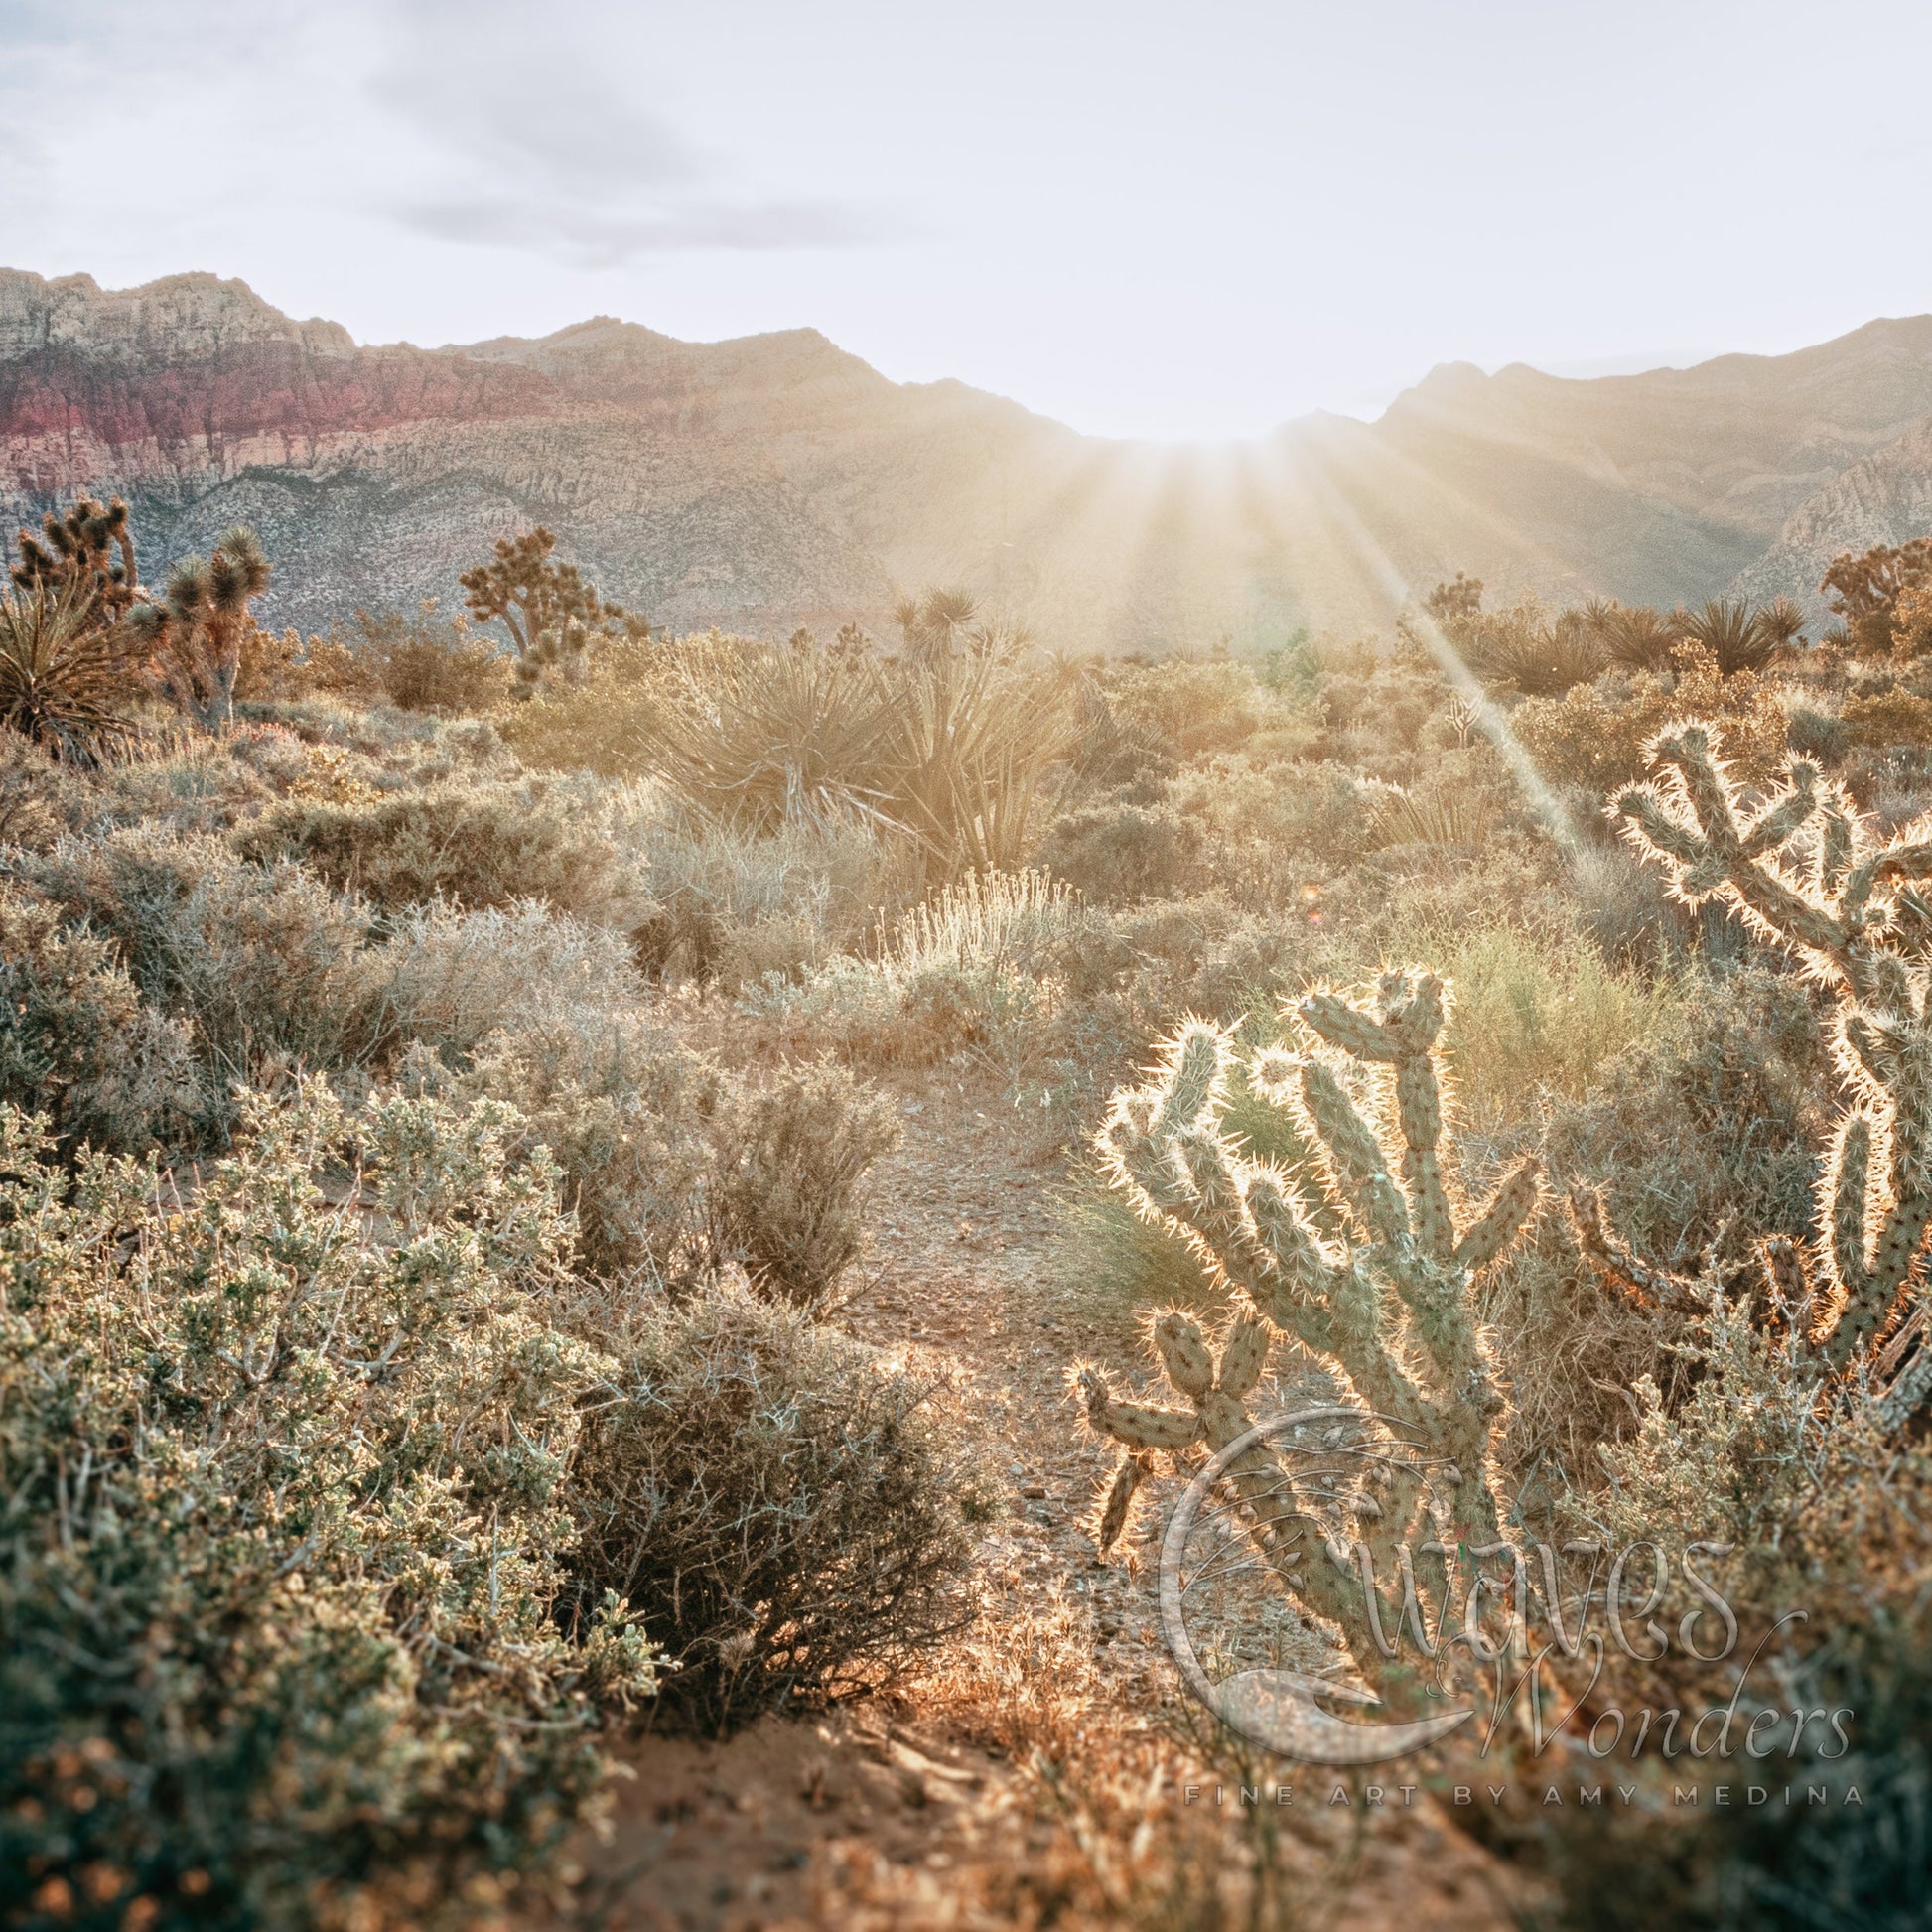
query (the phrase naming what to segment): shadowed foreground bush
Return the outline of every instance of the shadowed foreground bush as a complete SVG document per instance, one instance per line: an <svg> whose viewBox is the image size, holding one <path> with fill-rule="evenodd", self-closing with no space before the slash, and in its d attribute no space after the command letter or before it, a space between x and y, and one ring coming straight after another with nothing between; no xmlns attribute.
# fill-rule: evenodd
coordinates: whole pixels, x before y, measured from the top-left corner
<svg viewBox="0 0 1932 1932"><path fill-rule="evenodd" d="M965 1606L947 1589L969 1557L968 1518L978 1512L979 1487L928 1413L928 1390L854 1340L814 1323L799 1310L727 1289L642 1317L619 1378L626 1399L588 1418L574 1485L582 1524L574 1565L585 1601L623 1595L680 1668L664 1680L664 1704L705 1726L725 1729L795 1698L830 1694L879 1677L964 1623Z"/></svg>
<svg viewBox="0 0 1932 1932"><path fill-rule="evenodd" d="M435 1925L461 1890L471 1917L559 1842L599 1786L598 1704L650 1693L653 1662L634 1628L600 1604L566 1632L551 1616L571 1525L561 1492L586 1396L606 1381L602 1358L544 1324L536 1311L568 1233L547 1169L505 1160L508 1109L390 1099L353 1124L315 1082L282 1108L250 1096L242 1146L185 1206L163 1195L152 1168L89 1157L71 1182L44 1160L26 1117L0 1109L0 1916L7 1925L278 1927ZM363 1162L363 1197L387 1236L380 1245L321 1193L316 1174L349 1146Z"/></svg>

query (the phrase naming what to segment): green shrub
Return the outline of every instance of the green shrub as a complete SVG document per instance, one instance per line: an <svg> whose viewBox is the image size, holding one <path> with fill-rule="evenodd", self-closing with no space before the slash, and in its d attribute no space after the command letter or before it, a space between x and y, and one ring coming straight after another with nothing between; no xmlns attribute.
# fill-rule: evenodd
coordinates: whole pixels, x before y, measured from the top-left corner
<svg viewBox="0 0 1932 1932"><path fill-rule="evenodd" d="M46 1161L21 1115L0 1109L0 1917L19 1925L289 1927L445 1923L537 1869L598 1791L598 1701L649 1694L652 1660L626 1618L590 1596L569 1633L553 1616L571 1525L563 1489L587 1395L606 1381L601 1359L538 1317L567 1233L549 1171L505 1159L509 1111L390 1099L354 1123L313 1082L282 1109L251 1097L239 1150L182 1203L139 1165L90 1159L71 1182ZM357 1156L378 1237L323 1195L317 1176L344 1153Z"/></svg>
<svg viewBox="0 0 1932 1932"><path fill-rule="evenodd" d="M981 1507L982 1487L930 1414L930 1390L793 1306L721 1290L678 1306L645 1309L617 1379L625 1399L588 1417L573 1488L582 1527L572 1562L586 1603L614 1592L629 1601L653 1637L681 1666L664 1681L664 1704L720 1730L786 1702L877 1681L966 1621L967 1608L952 1589L971 1552L967 1519Z"/></svg>
<svg viewBox="0 0 1932 1932"><path fill-rule="evenodd" d="M184 1029L155 1015L118 963L109 942L62 922L54 908L0 884L0 1103L44 1113L64 1150L84 1140L102 1148L134 1153L171 1138L199 1111L197 1081Z"/></svg>
<svg viewBox="0 0 1932 1932"><path fill-rule="evenodd" d="M1647 1779L1636 1804L1604 1813L1570 1805L1541 1813L1538 1831L1558 1899L1531 1923L1578 1932L1647 1932L1658 1926L1696 1932L1919 1932L1932 1891L1932 1653L1918 1605L1851 1603L1822 1648L1788 1678L1791 1708L1849 1712L1850 1747L1841 1753L1828 1725L1811 1727L1803 1754L1752 1767L1771 1802L1724 1809L1673 1806L1666 1777ZM1723 1782L1731 1773L1705 1768L1698 1782ZM1823 1805L1807 1801L1813 1787L1828 1794Z"/></svg>
<svg viewBox="0 0 1932 1932"><path fill-rule="evenodd" d="M514 1100L524 1116L523 1145L546 1147L562 1169L565 1195L577 1212L583 1259L592 1272L615 1284L687 1293L733 1263L744 1268L757 1290L812 1307L822 1304L860 1248L865 1175L897 1135L891 1107L837 1066L788 1067L761 1085L728 1073L637 1015L601 1006L556 1004L486 1040L464 1084L471 1091Z"/></svg>
<svg viewBox="0 0 1932 1932"><path fill-rule="evenodd" d="M1123 665L1106 676L1104 684L1108 706L1118 727L1127 737L1160 756L1182 762L1211 754L1236 749L1255 733L1263 719L1266 701L1249 667L1229 661L1171 657L1154 663Z"/></svg>
<svg viewBox="0 0 1932 1932"><path fill-rule="evenodd" d="M535 897L565 912L587 912L605 906L620 890L610 844L557 794L538 787L471 786L447 783L359 802L284 804L235 832L236 848L251 859L297 859L339 889L357 891L385 915L441 897L473 910Z"/></svg>
<svg viewBox="0 0 1932 1932"><path fill-rule="evenodd" d="M441 905L412 908L401 916L379 950L372 976L380 988L383 1037L426 1045L451 1068L462 1067L492 1034L577 1008L620 1009L640 1003L645 993L624 935L528 903L472 912Z"/></svg>

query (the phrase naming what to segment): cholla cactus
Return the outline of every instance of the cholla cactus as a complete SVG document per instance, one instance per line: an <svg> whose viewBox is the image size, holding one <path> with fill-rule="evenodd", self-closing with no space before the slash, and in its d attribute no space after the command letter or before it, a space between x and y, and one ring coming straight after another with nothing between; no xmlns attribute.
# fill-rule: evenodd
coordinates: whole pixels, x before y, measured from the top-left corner
<svg viewBox="0 0 1932 1932"><path fill-rule="evenodd" d="M1119 1403L1096 1371L1082 1374L1091 1424L1138 1454L1203 1442L1219 1449L1251 1427L1241 1400L1259 1379L1269 1327L1291 1334L1445 1476L1453 1499L1446 1529L1471 1548L1501 1541L1492 1449L1504 1391L1470 1303L1472 1277L1504 1251L1538 1205L1539 1165L1525 1160L1460 1231L1442 1169L1443 1106L1435 1052L1450 1000L1446 983L1414 967L1384 974L1364 1004L1317 992L1293 1011L1313 1035L1371 1071L1375 1100L1365 1118L1334 1068L1320 1055L1265 1046L1242 1062L1249 1083L1262 1098L1289 1111L1319 1156L1311 1191L1276 1163L1249 1157L1224 1128L1228 1089L1238 1050L1227 1032L1190 1020L1168 1045L1149 1084L1117 1094L1099 1143L1111 1176L1145 1216L1183 1236L1208 1271L1243 1294L1254 1311L1231 1328L1217 1370L1193 1323L1174 1313L1156 1320L1152 1339L1188 1412ZM1228 1472L1249 1507L1258 1550L1295 1595L1352 1635L1362 1580L1351 1572L1352 1553L1259 1445ZM1368 1547L1396 1548L1412 1526L1422 1489L1414 1484L1351 1504L1355 1516L1373 1521ZM1300 1561L1312 1531L1333 1563Z"/></svg>
<svg viewBox="0 0 1932 1932"><path fill-rule="evenodd" d="M1811 1342L1834 1370L1850 1377L1869 1371L1884 1419L1900 1424L1932 1393L1932 1350L1917 1342L1927 1323L1923 1290L1903 1326L1899 1304L1932 1220L1932 907L1912 882L1932 877L1932 828L1920 824L1882 846L1844 789L1807 762L1793 761L1783 786L1753 811L1721 757L1722 737L1710 726L1694 722L1660 736L1652 750L1664 776L1624 792L1610 807L1634 845L1667 867L1675 895L1689 906L1720 899L1735 907L1757 931L1796 950L1810 975L1835 994L1834 1054L1854 1097L1838 1121L1815 1196L1820 1237L1808 1247L1768 1243L1763 1262L1782 1300L1809 1312ZM1585 1255L1607 1277L1630 1280L1637 1265L1605 1235L1585 1241Z"/></svg>

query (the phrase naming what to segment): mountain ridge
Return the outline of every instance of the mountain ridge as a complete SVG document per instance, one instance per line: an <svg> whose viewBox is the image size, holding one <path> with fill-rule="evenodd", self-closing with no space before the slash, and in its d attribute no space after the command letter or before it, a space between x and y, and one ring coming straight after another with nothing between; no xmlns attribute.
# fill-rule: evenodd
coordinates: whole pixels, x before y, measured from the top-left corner
<svg viewBox="0 0 1932 1932"><path fill-rule="evenodd" d="M1126 649L1269 644L1297 624L1345 630L1386 623L1401 598L1462 568L1496 587L1669 604L1740 589L1809 601L1831 553L1932 528L1932 316L1882 319L1784 356L1725 355L1693 366L1591 378L1439 363L1372 422L1318 412L1230 446L1166 446L1092 437L957 379L898 384L809 327L698 345L608 316L546 335L439 346L358 345L338 323L287 318L241 282L196 272L125 290L0 268L0 509L28 522L80 487L119 490L135 508L148 574L237 520L254 521L279 564L265 618L321 630L355 608L457 595L455 577L498 535L543 520L608 591L671 623L787 631L794 623L887 622L897 595L932 581L965 581L1064 648Z"/></svg>

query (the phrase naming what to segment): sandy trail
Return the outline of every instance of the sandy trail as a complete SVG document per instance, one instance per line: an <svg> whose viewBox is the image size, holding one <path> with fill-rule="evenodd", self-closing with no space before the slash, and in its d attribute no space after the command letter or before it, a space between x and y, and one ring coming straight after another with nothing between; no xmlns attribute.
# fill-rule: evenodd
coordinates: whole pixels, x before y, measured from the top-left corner
<svg viewBox="0 0 1932 1932"><path fill-rule="evenodd" d="M1058 1870L1082 1855L1040 1807L1037 1788L999 1752L978 1747L916 1691L799 1718L769 1718L726 1742L644 1735L620 1752L634 1775L620 1785L609 1842L583 1848L577 1923L624 1932L750 1932L750 1928L983 1926L1051 1921ZM1087 1356L1115 1369L1137 1369L1129 1325L1052 1283L1048 1270L1062 1153L1026 1133L994 1087L944 1072L895 1081L904 1138L877 1170L869 1253L836 1319L865 1340L928 1363L954 1380L962 1410L990 1448L1011 1508L986 1535L978 1584L986 1608L975 1641L995 1641L1067 1603L1090 1611L1093 1655L1120 1723L1143 1725L1161 1661L1150 1563L1099 1565L1085 1525L1114 1457L1086 1433L1066 1392L1066 1365ZM1501 1928L1510 1924L1494 1863L1424 1801L1415 1811L1379 1815L1368 1824L1341 1916L1351 1926ZM1314 1838L1333 1838L1333 1819L1310 1822ZM1334 1900L1307 1921L1334 1922Z"/></svg>

